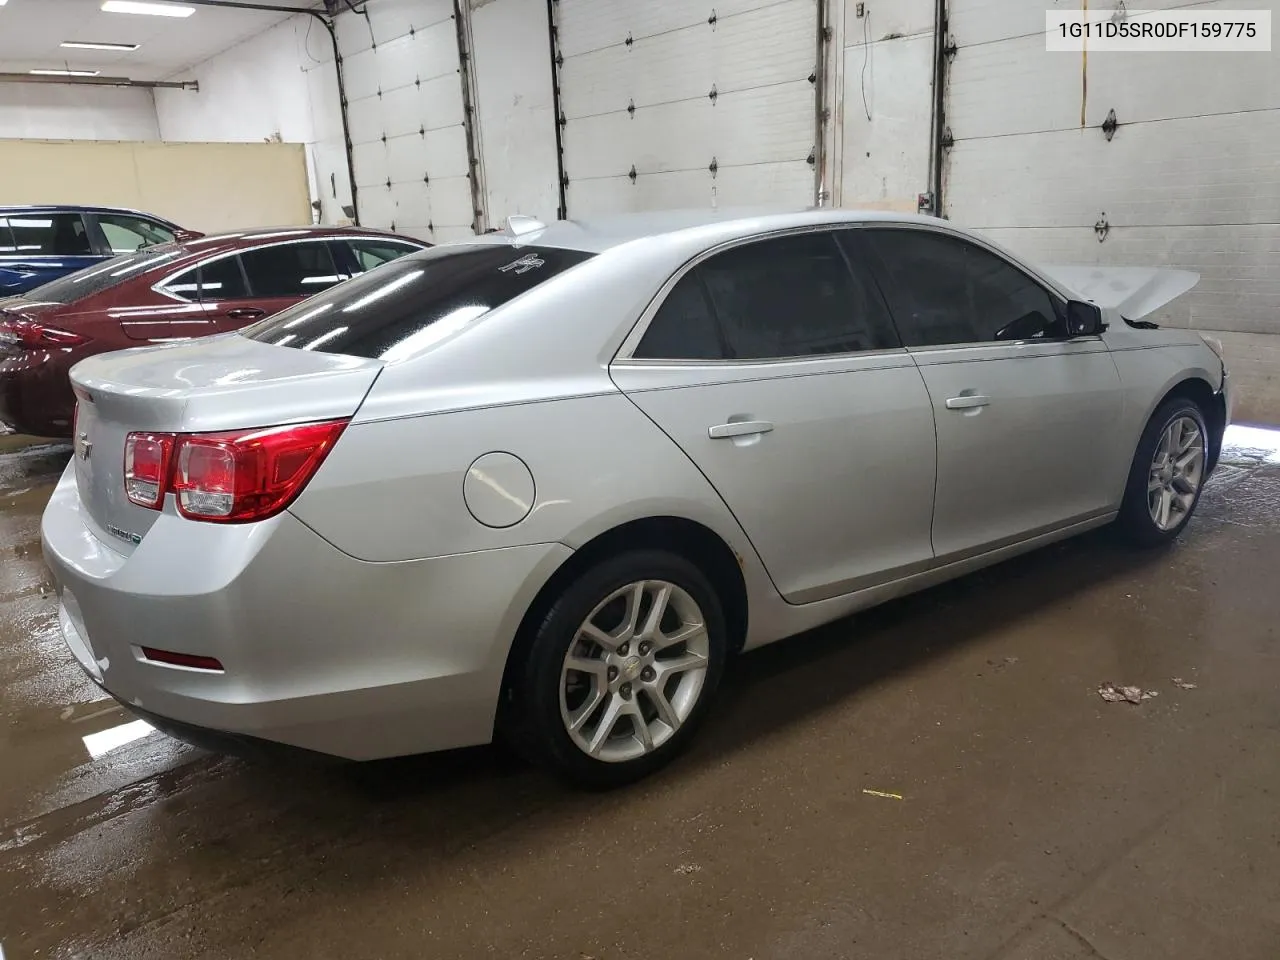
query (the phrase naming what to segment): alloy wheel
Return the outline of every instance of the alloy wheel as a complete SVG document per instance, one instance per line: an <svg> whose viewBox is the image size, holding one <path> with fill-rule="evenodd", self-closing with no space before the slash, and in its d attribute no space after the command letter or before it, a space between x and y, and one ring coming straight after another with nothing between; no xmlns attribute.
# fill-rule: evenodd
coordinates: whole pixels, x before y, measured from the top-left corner
<svg viewBox="0 0 1280 960"><path fill-rule="evenodd" d="M560 710L566 731L576 746L590 757L613 763L631 761L658 749L675 734L692 713L703 690L711 651L704 614L690 594L677 585L660 579L628 583L605 598L580 625L563 660L560 688Z"/></svg>
<svg viewBox="0 0 1280 960"><path fill-rule="evenodd" d="M1183 415L1175 418L1166 426L1157 445L1149 471L1148 484L1148 506L1151 519L1160 530L1167 531L1178 528L1192 508L1203 479L1205 460L1205 446L1203 432L1194 418Z"/></svg>

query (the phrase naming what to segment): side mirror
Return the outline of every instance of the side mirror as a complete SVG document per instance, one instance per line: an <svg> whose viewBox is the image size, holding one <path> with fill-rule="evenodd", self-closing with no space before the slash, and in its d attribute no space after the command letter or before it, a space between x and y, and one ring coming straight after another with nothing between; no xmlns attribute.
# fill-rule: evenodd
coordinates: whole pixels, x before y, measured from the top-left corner
<svg viewBox="0 0 1280 960"><path fill-rule="evenodd" d="M1103 322L1101 308L1094 304L1085 301L1069 300L1066 307L1066 323L1069 338L1100 335L1106 327Z"/></svg>

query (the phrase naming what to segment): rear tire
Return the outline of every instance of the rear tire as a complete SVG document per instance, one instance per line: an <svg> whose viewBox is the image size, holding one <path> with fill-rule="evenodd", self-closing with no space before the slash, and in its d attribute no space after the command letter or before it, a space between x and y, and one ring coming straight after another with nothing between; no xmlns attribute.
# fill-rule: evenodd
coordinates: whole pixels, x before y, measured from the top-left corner
<svg viewBox="0 0 1280 960"><path fill-rule="evenodd" d="M1118 520L1118 528L1126 540L1136 546L1149 548L1165 545L1177 537L1191 519L1199 500L1207 474L1208 454L1208 431L1203 413L1193 400L1175 396L1164 402L1155 412L1143 432L1134 455Z"/></svg>
<svg viewBox="0 0 1280 960"><path fill-rule="evenodd" d="M512 672L510 696L502 721L502 735L518 753L576 786L594 789L615 787L641 779L671 761L688 743L705 717L722 674L728 648L726 623L719 597L704 574L684 557L661 550L639 550L617 555L585 571L562 592L539 623L522 662Z"/></svg>

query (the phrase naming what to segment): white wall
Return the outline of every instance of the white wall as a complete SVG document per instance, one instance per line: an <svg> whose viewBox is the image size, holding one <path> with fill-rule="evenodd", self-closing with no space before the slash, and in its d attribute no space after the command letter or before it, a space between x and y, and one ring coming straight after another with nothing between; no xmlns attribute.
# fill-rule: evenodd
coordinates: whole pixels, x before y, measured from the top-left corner
<svg viewBox="0 0 1280 960"><path fill-rule="evenodd" d="M559 198L547 8L546 0L470 0L473 53L476 75L479 146L486 189L488 223L498 227L513 213L534 216L545 221L556 218Z"/></svg>
<svg viewBox="0 0 1280 960"><path fill-rule="evenodd" d="M159 140L156 110L151 91L147 89L20 83L0 83L0 137L16 139L131 140Z"/></svg>
<svg viewBox="0 0 1280 960"><path fill-rule="evenodd" d="M313 197L322 203L321 222L334 223L343 219L342 206L351 202L331 42L324 27L309 16L292 17L256 37L219 54L183 74L199 81L199 91L157 89L155 105L160 137L167 141L257 142L275 139L305 145Z"/></svg>

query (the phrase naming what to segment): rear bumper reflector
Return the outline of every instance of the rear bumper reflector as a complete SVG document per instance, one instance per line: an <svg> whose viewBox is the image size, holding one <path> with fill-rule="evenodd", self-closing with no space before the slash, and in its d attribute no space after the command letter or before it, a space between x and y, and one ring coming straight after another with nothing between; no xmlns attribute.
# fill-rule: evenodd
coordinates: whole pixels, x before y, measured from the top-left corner
<svg viewBox="0 0 1280 960"><path fill-rule="evenodd" d="M218 659L211 657L166 651L148 647L141 647L145 659L153 662L201 670L223 672L224 668Z"/></svg>

